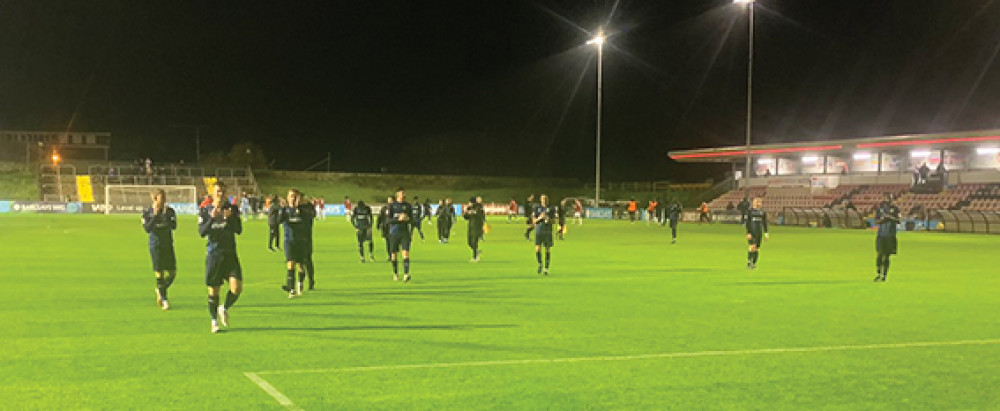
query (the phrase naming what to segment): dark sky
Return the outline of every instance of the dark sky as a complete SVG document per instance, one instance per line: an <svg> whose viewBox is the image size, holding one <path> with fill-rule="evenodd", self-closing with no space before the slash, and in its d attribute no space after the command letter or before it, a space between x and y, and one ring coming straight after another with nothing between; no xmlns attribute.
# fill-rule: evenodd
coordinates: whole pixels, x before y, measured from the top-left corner
<svg viewBox="0 0 1000 411"><path fill-rule="evenodd" d="M279 169L302 169L331 153L335 170L417 173L453 173L593 178L596 86L596 51L583 44L614 9L604 63L603 179L607 180L704 179L706 169L672 163L665 155L671 149L743 144L744 135L748 20L744 9L725 0L567 1L474 0L450 1L154 1L0 0L0 129L111 131L116 160L148 155L163 161L194 160L194 130L170 127L176 124L203 124L202 152L225 150L241 140L260 144ZM754 88L754 140L760 142L1000 128L1000 64L994 61L1000 48L1000 0L861 0L761 0L757 3Z"/></svg>

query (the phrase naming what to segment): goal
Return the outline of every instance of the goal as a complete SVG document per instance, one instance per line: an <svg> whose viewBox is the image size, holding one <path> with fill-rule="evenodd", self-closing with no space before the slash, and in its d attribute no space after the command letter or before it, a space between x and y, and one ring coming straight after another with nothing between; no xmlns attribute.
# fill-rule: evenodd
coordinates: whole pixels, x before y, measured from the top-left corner
<svg viewBox="0 0 1000 411"><path fill-rule="evenodd" d="M151 195L158 189L164 190L166 197L166 203L171 204L185 203L193 206L197 204L197 190L195 185L106 185L105 190L105 214L120 213L139 213L152 205Z"/></svg>

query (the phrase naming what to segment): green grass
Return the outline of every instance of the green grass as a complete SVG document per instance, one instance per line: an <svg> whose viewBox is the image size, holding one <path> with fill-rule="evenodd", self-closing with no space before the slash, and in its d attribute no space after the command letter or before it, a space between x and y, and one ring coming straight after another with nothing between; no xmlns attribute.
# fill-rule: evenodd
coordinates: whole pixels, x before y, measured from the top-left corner
<svg viewBox="0 0 1000 411"><path fill-rule="evenodd" d="M283 276L282 257L265 250L266 228L262 222L249 222L238 243L247 285L224 334L210 335L203 280L204 243L195 234L194 219L185 216L176 235L180 276L171 291L172 311L156 309L145 236L136 216L0 215L0 251L0 409L282 409L278 402L243 374L255 371L301 409L995 409L1000 406L1000 344L996 341L979 344L764 352L752 350L1000 339L997 257L1000 237L933 233L902 233L888 282L874 285L874 233L775 227L755 272L745 270L745 242L737 226L682 224L679 244L669 245L669 230L617 222L592 222L572 229L553 249L552 276L537 276L532 246L521 237L524 225L495 220L480 264L469 264L463 224L457 225L452 244L414 243L411 284L394 283L387 262L358 264L352 231L341 217L317 223L316 234L318 290L291 301L279 288ZM681 353L632 359L620 356ZM383 243L376 243L376 256L384 258ZM433 367L392 367L433 363Z"/></svg>

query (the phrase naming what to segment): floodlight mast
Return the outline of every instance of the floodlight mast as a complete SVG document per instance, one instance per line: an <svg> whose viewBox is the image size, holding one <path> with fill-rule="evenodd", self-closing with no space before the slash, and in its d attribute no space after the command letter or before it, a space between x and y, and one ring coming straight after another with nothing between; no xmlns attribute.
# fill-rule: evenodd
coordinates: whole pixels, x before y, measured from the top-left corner
<svg viewBox="0 0 1000 411"><path fill-rule="evenodd" d="M603 46L606 40L603 29L599 29L597 35L585 43L588 45L596 45L598 50L597 75L597 106L596 123L595 178L595 197L594 208L599 207L600 195L600 160L601 138L602 103L603 57Z"/></svg>
<svg viewBox="0 0 1000 411"><path fill-rule="evenodd" d="M743 176L745 192L744 196L749 200L750 194L750 190L751 152L751 146L752 104L752 84L753 62L754 30L754 6L755 0L733 0L734 4L746 5L749 15L749 36L748 59L747 82L747 101L746 128L745 132L746 142L746 158L745 175Z"/></svg>

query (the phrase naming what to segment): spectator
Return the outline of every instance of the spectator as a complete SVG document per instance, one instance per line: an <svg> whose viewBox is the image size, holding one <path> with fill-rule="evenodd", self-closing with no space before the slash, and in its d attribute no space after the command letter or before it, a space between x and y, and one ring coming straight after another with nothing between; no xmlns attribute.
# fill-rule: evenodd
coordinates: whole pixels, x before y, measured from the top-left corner
<svg viewBox="0 0 1000 411"><path fill-rule="evenodd" d="M735 208L735 206L731 200L726 206L726 211L733 211Z"/></svg>
<svg viewBox="0 0 1000 411"><path fill-rule="evenodd" d="M919 183L922 184L926 183L930 173L930 169L925 162L918 170L919 178Z"/></svg>

